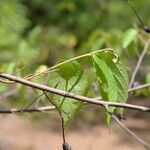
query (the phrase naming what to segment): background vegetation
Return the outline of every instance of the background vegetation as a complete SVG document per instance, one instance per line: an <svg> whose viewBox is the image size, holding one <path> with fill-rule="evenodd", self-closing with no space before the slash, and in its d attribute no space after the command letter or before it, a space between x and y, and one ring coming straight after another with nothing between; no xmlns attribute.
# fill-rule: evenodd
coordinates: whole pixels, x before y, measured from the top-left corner
<svg viewBox="0 0 150 150"><path fill-rule="evenodd" d="M1 0L0 3L0 71L18 75L23 77L24 76L37 71L42 65L51 66L61 59L71 58L71 57L99 49L109 47L117 50L122 57L127 66L132 66L127 69L131 72L144 46L146 41L149 37L149 35L139 28L141 25L125 1L121 0L93 0L95 1L87 0L78 1L80 0L61 0L63 1L55 0L7 0L3 1ZM150 0L144 0L142 1L133 1L131 2L146 25L150 25L149 14L149 10ZM138 82L143 83L150 82L150 77L148 64L149 56L147 56L143 64L141 73ZM5 85L1 85L0 92L4 92L9 88ZM90 65L88 59L83 62L86 69ZM150 95L147 90L141 91L145 95Z"/></svg>
<svg viewBox="0 0 150 150"><path fill-rule="evenodd" d="M39 72L46 68L51 66L60 61L103 48L111 48L117 51L128 70L129 76L131 75L139 57L144 48L146 42L150 39L150 35L143 30L139 21L131 9L130 9L125 0L0 0L0 72L6 72L20 77L24 77L36 72ZM9 92L9 95L12 91L11 97L6 96L7 101L0 102L7 107L16 107L21 108L26 106L35 98L42 93L41 92L19 85L15 86L10 84L4 84L0 82L0 99L3 99L3 93ZM96 76L94 76L91 62L87 58L80 60L84 68L89 82L88 85L88 97L93 97L100 96L97 87ZM150 51L149 47L147 53L133 85L134 86L140 85L146 83L150 83ZM130 2L136 10L145 25L150 25L149 8L150 4L150 0L140 0L136 1L132 0ZM89 111L94 113L86 113L82 114L81 118L87 120L97 117L97 109L93 109L89 107ZM150 88L135 91L136 96L150 97ZM44 84L47 80L46 76L42 76L41 78L34 79L34 81ZM44 100L46 96L42 96L36 104L39 105L46 105ZM138 117L135 113L133 117ZM145 118L149 118L145 114Z"/></svg>

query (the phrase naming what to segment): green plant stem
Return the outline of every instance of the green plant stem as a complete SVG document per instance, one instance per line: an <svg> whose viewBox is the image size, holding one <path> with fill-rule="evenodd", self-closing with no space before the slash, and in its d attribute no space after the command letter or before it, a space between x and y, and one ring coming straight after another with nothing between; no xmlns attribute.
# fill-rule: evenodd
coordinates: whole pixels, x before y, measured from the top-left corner
<svg viewBox="0 0 150 150"><path fill-rule="evenodd" d="M105 51L113 51L113 49L109 48L104 48L106 49L97 50L93 52L87 53L73 58L66 60L51 67L47 69L43 72L35 74L34 77L38 76L42 74L43 75L49 72L49 71L53 71L51 70L56 69L62 65L64 65L66 63L77 60L82 58L91 56L93 54L99 53Z"/></svg>
<svg viewBox="0 0 150 150"><path fill-rule="evenodd" d="M91 56L91 55L105 51L113 51L113 49L109 48L104 48L106 49L97 50L93 52L87 53L73 58L66 60L51 67L47 69L42 72L36 73L28 77L24 77L24 79L29 80L41 75L45 75L44 74L52 72L57 71L57 68L60 67L60 66L65 64L66 63L77 60L82 58ZM9 81L0 79L0 82L10 84L15 83L13 81Z"/></svg>

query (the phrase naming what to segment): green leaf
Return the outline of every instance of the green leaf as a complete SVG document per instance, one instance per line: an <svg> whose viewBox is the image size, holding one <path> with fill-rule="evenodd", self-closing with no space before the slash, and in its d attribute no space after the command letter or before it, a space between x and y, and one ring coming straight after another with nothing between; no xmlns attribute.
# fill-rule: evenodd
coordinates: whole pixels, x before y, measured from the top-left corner
<svg viewBox="0 0 150 150"><path fill-rule="evenodd" d="M131 29L133 28L129 29L124 33L122 40L123 48L127 48L131 43L132 42L136 39L137 35L137 30L135 29Z"/></svg>
<svg viewBox="0 0 150 150"><path fill-rule="evenodd" d="M50 77L49 86L54 87L61 90L67 91L72 93L81 95L85 95L87 91L87 80L82 68L81 67L77 62L70 62L68 63L67 63L58 68L59 70L56 72L51 73ZM74 118L77 113L79 113L83 103L79 101L64 97L53 94L53 96L51 93L51 102L55 105L59 112L61 116L64 120L64 127L66 127L70 120Z"/></svg>
<svg viewBox="0 0 150 150"><path fill-rule="evenodd" d="M95 66L96 72L98 78L98 82L100 87L100 92L103 100L107 101L116 102L122 102L122 103L126 102L128 95L128 76L125 67L121 63L119 60L118 56L115 52L111 51L103 51L96 55L97 54L93 54L93 61ZM123 113L123 110L119 108L111 107L111 111L116 111L121 114ZM110 123L110 117L107 113L106 117L107 115L106 119L109 126Z"/></svg>

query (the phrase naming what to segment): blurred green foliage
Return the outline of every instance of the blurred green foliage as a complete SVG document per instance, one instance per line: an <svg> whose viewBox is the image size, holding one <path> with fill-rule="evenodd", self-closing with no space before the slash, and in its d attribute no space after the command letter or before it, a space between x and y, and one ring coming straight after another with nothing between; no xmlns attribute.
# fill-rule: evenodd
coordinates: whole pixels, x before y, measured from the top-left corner
<svg viewBox="0 0 150 150"><path fill-rule="evenodd" d="M130 66L129 71L133 71L133 68L149 36L149 35L139 28L141 26L135 15L133 13L124 0L52 0L0 0L0 71L16 74L20 76L24 76L34 72L42 65L52 66L53 64L61 59L66 59L85 53L99 49L109 47L117 50L122 57L123 60ZM134 1L131 2L146 26L150 24L149 12L150 0ZM140 78L139 82L149 82L149 69L143 71L139 76ZM149 57L146 57L143 64L147 68ZM8 87L1 85L0 92L4 92ZM89 64L88 60L85 60L83 65L88 66ZM91 71L88 75L93 77Z"/></svg>

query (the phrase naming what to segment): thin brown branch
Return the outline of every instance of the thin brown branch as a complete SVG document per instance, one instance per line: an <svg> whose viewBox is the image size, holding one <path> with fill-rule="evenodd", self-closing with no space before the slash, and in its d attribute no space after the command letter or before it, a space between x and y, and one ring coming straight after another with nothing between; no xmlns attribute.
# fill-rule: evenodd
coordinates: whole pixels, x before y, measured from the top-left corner
<svg viewBox="0 0 150 150"><path fill-rule="evenodd" d="M132 75L129 85L129 90L131 88L135 80L136 75L140 67L144 57L146 54L150 43L150 39L145 45L145 46L138 60Z"/></svg>
<svg viewBox="0 0 150 150"><path fill-rule="evenodd" d="M111 116L119 125L120 126L129 134L141 144L145 146L146 148L150 149L150 144L145 141L142 139L132 131L124 125L122 121L121 120L123 119L121 115L116 113L117 112L113 112L110 110L108 105L105 105L105 108L106 110Z"/></svg>
<svg viewBox="0 0 150 150"><path fill-rule="evenodd" d="M119 125L120 126L129 134L141 144L145 146L146 148L150 149L150 144L145 141L142 139L132 131L124 125L121 121L122 120L118 120L120 119L116 116L117 115L111 114L112 117Z"/></svg>
<svg viewBox="0 0 150 150"><path fill-rule="evenodd" d="M29 81L15 76L4 73L0 73L0 77L13 81L17 83L18 83L34 88L44 91L53 93L59 95L66 97L67 97L77 100L84 102L90 103L93 104L100 105L104 107L105 105L119 107L131 109L145 112L150 112L150 107L147 107L135 105L122 103L112 102L110 102L98 100L91 98L86 97L78 95L76 95L73 93L71 93L57 89L43 85Z"/></svg>
<svg viewBox="0 0 150 150"><path fill-rule="evenodd" d="M14 94L18 93L18 89L16 88L14 88L1 94L0 95L0 100L3 100L10 96L14 95Z"/></svg>
<svg viewBox="0 0 150 150"><path fill-rule="evenodd" d="M141 24L144 30L145 27L143 22L139 16L135 9L129 1L130 0L125 0L128 5L135 15Z"/></svg>
<svg viewBox="0 0 150 150"><path fill-rule="evenodd" d="M26 110L39 99L43 94L39 95L38 97L32 101L30 102L32 103L30 103L23 109Z"/></svg>
<svg viewBox="0 0 150 150"><path fill-rule="evenodd" d="M130 88L128 91L128 93L137 91L138 90L150 87L150 83L148 83L134 87ZM100 100L101 100L101 97L97 97L93 99Z"/></svg>
<svg viewBox="0 0 150 150"><path fill-rule="evenodd" d="M22 113L26 112L30 113L35 112L44 112L51 111L56 109L55 106L45 106L43 107L33 108L29 109L31 108L26 109L22 108L24 109L17 109L13 108L15 109L11 109L7 110L7 109L0 110L0 113L9 114L10 113L14 114L15 113Z"/></svg>
<svg viewBox="0 0 150 150"><path fill-rule="evenodd" d="M150 87L150 83L146 83L148 84L139 85L141 86L134 87L128 90L128 92L130 92L137 91L137 90Z"/></svg>

